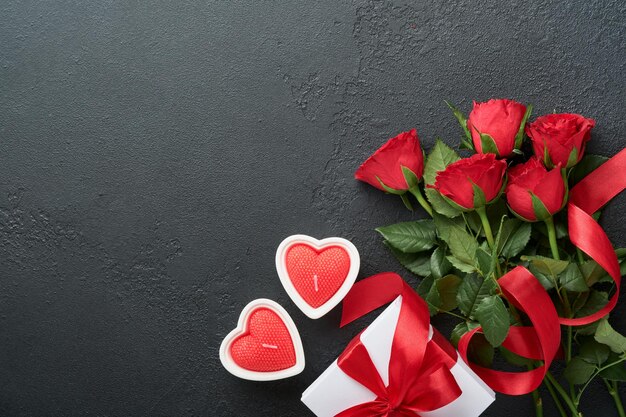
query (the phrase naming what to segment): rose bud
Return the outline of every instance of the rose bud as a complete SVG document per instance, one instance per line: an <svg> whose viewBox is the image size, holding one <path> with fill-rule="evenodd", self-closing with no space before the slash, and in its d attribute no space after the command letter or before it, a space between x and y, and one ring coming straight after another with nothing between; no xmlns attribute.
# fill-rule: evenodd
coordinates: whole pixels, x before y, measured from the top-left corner
<svg viewBox="0 0 626 417"><path fill-rule="evenodd" d="M462 159L447 166L445 170L437 173L435 184L430 186L464 210L472 210L483 207L497 198L502 189L507 166L506 162L502 160L497 160L495 154L489 153L487 154L476 154L468 158Z"/></svg>
<svg viewBox="0 0 626 417"><path fill-rule="evenodd" d="M584 153L586 144L590 137L590 131L595 126L595 121L576 114L550 114L539 117L526 128L526 132L531 139L535 156L544 162L547 167L553 167L559 164L563 167L570 167L576 165L581 159Z"/></svg>
<svg viewBox="0 0 626 417"><path fill-rule="evenodd" d="M473 108L468 118L467 127L471 133L475 150L479 153L495 153L500 157L509 157L515 149L519 149L522 143L523 135L523 126L530 113L531 107L527 110L526 106L512 100L504 99L492 99L483 103L474 102Z"/></svg>
<svg viewBox="0 0 626 417"><path fill-rule="evenodd" d="M566 202L567 188L559 165L549 172L538 158L532 158L526 163L514 166L508 170L509 178L505 193L510 209L518 216L527 221L533 222L540 220L545 220L561 210Z"/></svg>
<svg viewBox="0 0 626 417"><path fill-rule="evenodd" d="M413 178L417 181L422 179L424 167L424 156L416 130L412 129L408 132L404 132L389 140L362 164L357 170L355 174L356 179L367 183L381 190L398 194L406 192L413 185L407 183L406 174L413 173ZM410 173L404 173L407 169Z"/></svg>

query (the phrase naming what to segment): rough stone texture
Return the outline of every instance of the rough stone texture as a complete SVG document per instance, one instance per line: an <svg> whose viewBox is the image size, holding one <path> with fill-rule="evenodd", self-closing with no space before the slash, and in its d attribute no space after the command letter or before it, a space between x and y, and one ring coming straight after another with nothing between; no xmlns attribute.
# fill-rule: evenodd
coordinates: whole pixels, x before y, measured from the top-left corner
<svg viewBox="0 0 626 417"><path fill-rule="evenodd" d="M308 416L299 395L371 318L339 331L337 310L317 321L306 319L287 298L275 274L273 259L276 246L287 234L339 235L353 240L363 255L362 277L383 270L399 270L372 228L417 217L405 211L399 200L357 183L351 177L358 164L391 135L416 126L426 148L439 136L456 144L461 132L442 100L449 99L467 111L473 98L508 97L535 104L536 112L575 111L597 119L590 151L610 155L625 146L624 78L626 5L618 0L534 1L332 1L280 2L276 0L150 1L139 2L64 0L45 2L4 0L0 5L0 364L0 415L7 416L200 416ZM259 384L238 380L220 368L217 352L222 337L234 326L240 309L251 299L267 296L283 304L300 327L307 357L307 369L291 380ZM605 212L604 222L615 245L626 245L625 198L620 195ZM484 416L524 416L532 414L529 398L500 397ZM592 386L582 407L588 416L616 416L607 393L599 386ZM624 299L614 320L616 328L626 330ZM446 319L436 319L436 325L446 329ZM557 416L549 405L545 416Z"/></svg>

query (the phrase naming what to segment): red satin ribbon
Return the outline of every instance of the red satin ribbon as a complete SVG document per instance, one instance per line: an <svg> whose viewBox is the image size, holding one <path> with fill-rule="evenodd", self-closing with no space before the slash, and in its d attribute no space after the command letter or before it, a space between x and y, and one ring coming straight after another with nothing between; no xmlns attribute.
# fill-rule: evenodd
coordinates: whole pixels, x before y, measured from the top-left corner
<svg viewBox="0 0 626 417"><path fill-rule="evenodd" d="M568 226L570 239L574 245L584 252L604 268L614 281L616 286L616 291L606 306L596 313L580 318L559 318L559 322L564 325L577 326L589 324L607 315L615 306L618 300L621 282L621 277L619 263L611 242L604 231L590 215L595 212L626 188L626 149L623 150L589 174L571 190L568 208Z"/></svg>
<svg viewBox="0 0 626 417"><path fill-rule="evenodd" d="M493 389L498 392L510 395L523 395L533 391L540 385L551 363L559 350L560 342L560 327L558 321L558 315L550 298L545 290L528 270L520 266L512 270L498 280L501 289L507 300L517 308L526 312L533 326L529 327L511 327L503 346L520 356L536 360L543 360L543 365L535 369L524 372L513 372L499 371L483 367L470 362L467 355L469 344L473 335L480 331L481 327L472 330L461 337L458 348L461 356L478 375Z"/></svg>
<svg viewBox="0 0 626 417"><path fill-rule="evenodd" d="M418 413L437 409L451 402L460 396L461 391L449 369L456 363L456 353L440 335L434 336L432 342L428 341L430 322L428 309L424 301L396 273L381 273L356 283L343 301L342 327L350 322L391 301L401 295L402 303L394 335L389 365L389 385L385 386L365 347L360 340L360 335L354 338L338 359L338 366L342 371L377 395L375 400L352 407L336 415L340 417L401 417L414 417Z"/></svg>

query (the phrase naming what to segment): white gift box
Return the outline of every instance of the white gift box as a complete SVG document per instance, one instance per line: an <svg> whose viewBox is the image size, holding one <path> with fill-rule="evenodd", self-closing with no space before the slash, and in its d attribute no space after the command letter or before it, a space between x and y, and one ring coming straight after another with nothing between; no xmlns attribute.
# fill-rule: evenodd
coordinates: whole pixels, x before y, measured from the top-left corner
<svg viewBox="0 0 626 417"><path fill-rule="evenodd" d="M376 395L362 385L345 374L338 366L336 359L305 391L302 396L302 400L313 412L318 417L333 417L343 411L356 405L376 400ZM419 413L424 417L478 417L495 399L495 394L469 367L457 354L457 363L451 368L451 372L463 393L456 400L436 410ZM395 300L360 334L360 340L367 350L385 385L389 383L388 369L393 340L403 298L400 296Z"/></svg>

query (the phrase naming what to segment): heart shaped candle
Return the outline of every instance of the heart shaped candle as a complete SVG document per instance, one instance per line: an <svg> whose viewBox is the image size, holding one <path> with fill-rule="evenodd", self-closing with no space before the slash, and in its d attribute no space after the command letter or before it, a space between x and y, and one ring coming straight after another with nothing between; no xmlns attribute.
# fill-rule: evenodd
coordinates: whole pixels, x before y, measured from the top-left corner
<svg viewBox="0 0 626 417"><path fill-rule="evenodd" d="M238 377L251 380L264 381L286 378L300 373L304 368L304 354L299 334L291 318L283 308L272 300L264 299L257 299L248 304L243 310L240 316L237 328L230 332L223 341L220 348L220 359L223 365L229 372Z"/></svg>
<svg viewBox="0 0 626 417"><path fill-rule="evenodd" d="M358 274L360 263L358 251L352 243L345 239L335 237L320 240L304 235L295 235L287 238L279 245L276 255L276 266L278 274L285 289L294 302L308 317L316 319L327 313L343 299L353 284Z"/></svg>

